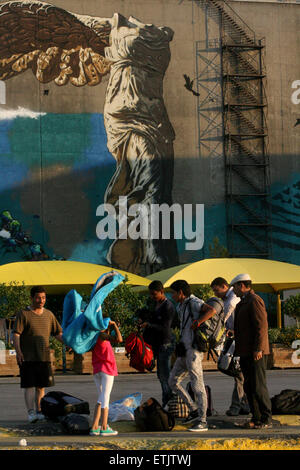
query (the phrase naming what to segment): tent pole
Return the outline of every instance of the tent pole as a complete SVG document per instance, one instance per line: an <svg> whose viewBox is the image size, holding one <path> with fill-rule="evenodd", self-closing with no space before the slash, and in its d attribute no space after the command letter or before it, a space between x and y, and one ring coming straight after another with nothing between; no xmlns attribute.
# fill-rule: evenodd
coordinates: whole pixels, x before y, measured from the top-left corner
<svg viewBox="0 0 300 470"><path fill-rule="evenodd" d="M277 326L280 330L282 327L282 322L281 301L280 294L278 291L277 296Z"/></svg>

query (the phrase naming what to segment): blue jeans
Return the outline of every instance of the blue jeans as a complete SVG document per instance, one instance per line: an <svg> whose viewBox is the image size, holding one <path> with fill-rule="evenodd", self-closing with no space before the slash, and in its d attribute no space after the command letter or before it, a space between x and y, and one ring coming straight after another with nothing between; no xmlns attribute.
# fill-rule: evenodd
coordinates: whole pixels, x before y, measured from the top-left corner
<svg viewBox="0 0 300 470"><path fill-rule="evenodd" d="M171 358L173 353L175 349L175 342L170 342L172 343L167 343L160 346L158 350L157 357L157 376L161 384L162 392L162 405L163 407L167 404L170 399L172 395L172 391L168 383L170 373L171 369Z"/></svg>

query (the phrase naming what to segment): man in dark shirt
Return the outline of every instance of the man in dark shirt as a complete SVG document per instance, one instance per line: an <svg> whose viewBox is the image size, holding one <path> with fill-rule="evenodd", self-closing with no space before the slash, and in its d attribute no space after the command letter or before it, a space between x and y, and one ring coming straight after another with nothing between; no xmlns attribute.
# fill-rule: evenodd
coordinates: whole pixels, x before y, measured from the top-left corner
<svg viewBox="0 0 300 470"><path fill-rule="evenodd" d="M156 359L157 359L157 376L161 384L162 390L162 406L165 407L172 395L172 392L168 383L171 367L171 358L175 348L175 336L172 330L172 324L175 317L175 309L172 302L168 300L165 295L162 283L159 281L154 281L148 286L150 298L155 301L155 308L150 317L149 321L144 322L141 326L145 329L144 334L148 341L151 345Z"/></svg>
<svg viewBox="0 0 300 470"><path fill-rule="evenodd" d="M31 294L32 304L25 309L18 312L13 330L14 336L14 344L16 351L17 361L20 368L21 388L25 388L25 401L28 413L28 422L34 422L45 417L41 414L41 400L45 392L45 388L54 384L52 370L50 360L50 354L49 339L50 335L55 336L62 344L62 329L53 313L49 310L45 309L46 295L45 289L41 286L36 286L31 289Z"/></svg>

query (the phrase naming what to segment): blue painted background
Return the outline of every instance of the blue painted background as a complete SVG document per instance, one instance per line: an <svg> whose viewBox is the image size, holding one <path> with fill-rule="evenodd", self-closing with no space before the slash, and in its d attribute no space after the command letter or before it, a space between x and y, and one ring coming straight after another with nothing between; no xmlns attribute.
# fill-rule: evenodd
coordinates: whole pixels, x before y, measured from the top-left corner
<svg viewBox="0 0 300 470"><path fill-rule="evenodd" d="M30 240L36 247L36 255L39 260L39 246L44 258L65 259L107 264L106 255L110 242L97 240L95 229L99 219L96 215L96 209L103 201L105 189L115 170L115 161L106 148L106 136L102 114L47 114L37 119L21 118L0 122L0 165L1 169L0 188L0 212L7 210L20 224L24 240ZM289 181L275 183L272 188L273 259L300 264L300 174L292 174ZM205 241L203 249L199 251L185 251L185 239L177 241L181 262L193 261L210 256L209 245L216 236L221 244L226 246L226 216L224 204L205 207ZM22 238L14 245L3 238L0 239L0 264L32 258L32 253ZM8 227L2 219L1 228ZM66 217L68 222L66 230Z"/></svg>

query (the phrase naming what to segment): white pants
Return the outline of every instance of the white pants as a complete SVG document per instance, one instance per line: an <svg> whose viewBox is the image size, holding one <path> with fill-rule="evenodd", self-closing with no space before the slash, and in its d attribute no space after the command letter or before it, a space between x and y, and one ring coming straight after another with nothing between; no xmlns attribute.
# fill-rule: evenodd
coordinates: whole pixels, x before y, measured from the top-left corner
<svg viewBox="0 0 300 470"><path fill-rule="evenodd" d="M98 394L98 399L96 403L101 404L101 408L108 408L109 404L110 396L114 380L114 376L109 375L102 372L99 372L93 375L95 383L97 388Z"/></svg>

